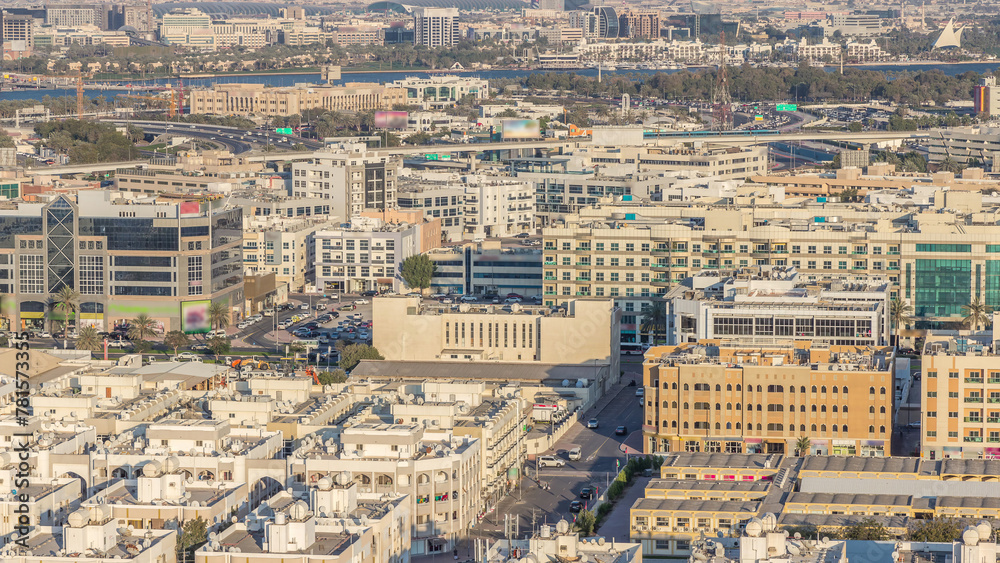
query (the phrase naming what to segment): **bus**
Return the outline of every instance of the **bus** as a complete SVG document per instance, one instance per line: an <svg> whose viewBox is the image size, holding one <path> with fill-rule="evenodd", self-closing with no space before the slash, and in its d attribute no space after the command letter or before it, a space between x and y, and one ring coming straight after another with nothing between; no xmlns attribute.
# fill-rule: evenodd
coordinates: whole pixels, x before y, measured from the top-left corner
<svg viewBox="0 0 1000 563"><path fill-rule="evenodd" d="M643 355L650 346L645 343L620 343L620 351L622 355Z"/></svg>

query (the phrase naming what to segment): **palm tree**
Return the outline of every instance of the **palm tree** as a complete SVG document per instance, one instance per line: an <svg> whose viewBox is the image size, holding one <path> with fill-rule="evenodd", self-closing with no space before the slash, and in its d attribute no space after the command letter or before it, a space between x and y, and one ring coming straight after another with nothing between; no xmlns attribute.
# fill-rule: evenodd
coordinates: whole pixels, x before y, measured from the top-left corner
<svg viewBox="0 0 1000 563"><path fill-rule="evenodd" d="M77 350L82 350L99 351L102 347L102 341L95 327L91 326L84 326L79 330L79 334L75 346Z"/></svg>
<svg viewBox="0 0 1000 563"><path fill-rule="evenodd" d="M811 442L810 438L806 436L803 436L797 439L796 446L799 456L803 457L809 454L811 446Z"/></svg>
<svg viewBox="0 0 1000 563"><path fill-rule="evenodd" d="M982 325L983 329L989 322L992 309L982 302L979 296L975 296L969 304L962 306L962 311L964 316L963 320L963 324L967 326L970 330L978 330Z"/></svg>
<svg viewBox="0 0 1000 563"><path fill-rule="evenodd" d="M127 333L129 338L134 341L144 341L151 337L155 336L155 321L145 313L140 313L137 317L131 320Z"/></svg>
<svg viewBox="0 0 1000 563"><path fill-rule="evenodd" d="M640 331L647 334L651 335L651 339L654 343L658 341L657 336L665 333L666 315L665 301L654 301L648 309L644 312L640 322Z"/></svg>
<svg viewBox="0 0 1000 563"><path fill-rule="evenodd" d="M210 304L208 312L211 325L217 329L227 329L230 324L231 319L228 308L228 303L214 302Z"/></svg>
<svg viewBox="0 0 1000 563"><path fill-rule="evenodd" d="M63 328L64 344L63 348L66 349L68 344L68 333L69 319L71 315L75 314L80 296L79 292L66 284L53 296L53 309L63 315Z"/></svg>
<svg viewBox="0 0 1000 563"><path fill-rule="evenodd" d="M911 315L913 311L913 307L897 297L890 302L890 309L889 313L891 322L891 328L895 329L895 342L898 346L898 332L901 327L911 321Z"/></svg>

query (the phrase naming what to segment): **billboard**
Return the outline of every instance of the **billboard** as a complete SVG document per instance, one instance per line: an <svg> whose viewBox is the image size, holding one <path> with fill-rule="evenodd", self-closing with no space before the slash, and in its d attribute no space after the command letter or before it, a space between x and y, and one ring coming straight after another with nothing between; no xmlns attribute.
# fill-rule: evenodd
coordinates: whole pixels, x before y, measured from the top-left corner
<svg viewBox="0 0 1000 563"><path fill-rule="evenodd" d="M541 137L540 124L538 120L515 119L504 119L502 122L502 139L535 139Z"/></svg>
<svg viewBox="0 0 1000 563"><path fill-rule="evenodd" d="M376 128L385 129L406 129L408 120L408 113L404 111L377 111L374 116L374 123Z"/></svg>
<svg viewBox="0 0 1000 563"><path fill-rule="evenodd" d="M197 333L207 333L211 328L209 313L210 300L198 300L200 301L181 302L181 312L182 328L183 332L188 334Z"/></svg>

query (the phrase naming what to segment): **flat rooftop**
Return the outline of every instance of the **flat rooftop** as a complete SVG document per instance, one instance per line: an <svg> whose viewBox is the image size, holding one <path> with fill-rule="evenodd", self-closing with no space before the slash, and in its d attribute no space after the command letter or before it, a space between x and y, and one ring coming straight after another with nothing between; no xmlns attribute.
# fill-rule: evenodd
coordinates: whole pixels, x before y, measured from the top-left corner
<svg viewBox="0 0 1000 563"><path fill-rule="evenodd" d="M772 469L777 471L782 459L782 455L750 454L700 453L679 452L666 455L662 467L668 470L673 469L682 470L686 468L720 468L743 469Z"/></svg>

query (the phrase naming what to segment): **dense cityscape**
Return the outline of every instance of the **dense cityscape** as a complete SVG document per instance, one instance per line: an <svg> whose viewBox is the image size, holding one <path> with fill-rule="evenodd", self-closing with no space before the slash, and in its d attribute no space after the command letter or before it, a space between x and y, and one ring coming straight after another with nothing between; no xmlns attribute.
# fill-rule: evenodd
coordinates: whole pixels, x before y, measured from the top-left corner
<svg viewBox="0 0 1000 563"><path fill-rule="evenodd" d="M1000 309L1000 3L939 3L586 0L243 1L82 3L4 0L0 10L0 561L15 563L643 563L1000 563L1000 340L993 333Z"/></svg>

